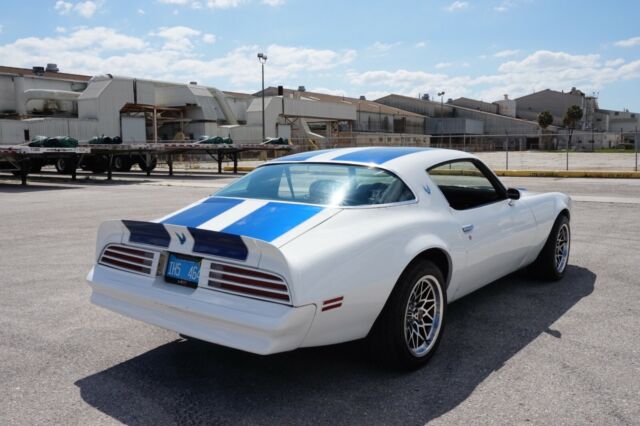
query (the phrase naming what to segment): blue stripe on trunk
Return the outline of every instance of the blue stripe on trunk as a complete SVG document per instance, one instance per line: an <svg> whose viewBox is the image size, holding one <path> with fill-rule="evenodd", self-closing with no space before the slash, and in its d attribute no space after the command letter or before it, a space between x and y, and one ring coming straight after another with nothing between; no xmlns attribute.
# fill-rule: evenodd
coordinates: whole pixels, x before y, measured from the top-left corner
<svg viewBox="0 0 640 426"><path fill-rule="evenodd" d="M397 158L403 156L430 149L431 148L409 147L390 148L381 147L377 148L372 148L364 149L352 152L332 158L331 161L348 161L377 164L380 165L386 162Z"/></svg>
<svg viewBox="0 0 640 426"><path fill-rule="evenodd" d="M193 252L245 261L248 256L248 249L240 236L225 233L193 228L187 228L194 240Z"/></svg>
<svg viewBox="0 0 640 426"><path fill-rule="evenodd" d="M126 226L130 233L129 242L145 244L166 247L170 246L171 237L165 227L161 223L146 222L126 220L122 220L123 224Z"/></svg>
<svg viewBox="0 0 640 426"><path fill-rule="evenodd" d="M203 202L175 215L172 216L162 221L162 223L185 226L194 228L212 219L222 213L236 206L245 200L236 199L212 197L207 199Z"/></svg>
<svg viewBox="0 0 640 426"><path fill-rule="evenodd" d="M222 232L245 236L269 242L274 240L317 214L325 208L309 205L270 202L222 230Z"/></svg>

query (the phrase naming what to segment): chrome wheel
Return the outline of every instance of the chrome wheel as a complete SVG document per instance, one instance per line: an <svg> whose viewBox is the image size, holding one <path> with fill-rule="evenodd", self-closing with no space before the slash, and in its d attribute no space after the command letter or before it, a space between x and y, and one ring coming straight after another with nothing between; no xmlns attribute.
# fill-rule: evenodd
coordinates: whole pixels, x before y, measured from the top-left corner
<svg viewBox="0 0 640 426"><path fill-rule="evenodd" d="M568 224L564 223L559 229L555 246L555 265L557 273L562 273L566 267L568 260L570 248L570 232Z"/></svg>
<svg viewBox="0 0 640 426"><path fill-rule="evenodd" d="M422 357L429 353L431 349L437 340L442 324L443 304L443 296L441 288L437 279L432 275L426 275L417 280L412 289L409 297L405 312L405 325L404 329L405 341L408 348L415 357Z"/></svg>

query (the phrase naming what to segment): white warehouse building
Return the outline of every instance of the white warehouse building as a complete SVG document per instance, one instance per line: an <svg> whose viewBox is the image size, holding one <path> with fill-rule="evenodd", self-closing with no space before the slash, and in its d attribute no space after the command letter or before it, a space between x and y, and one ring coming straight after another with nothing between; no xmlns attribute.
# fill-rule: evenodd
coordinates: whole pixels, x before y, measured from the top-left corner
<svg viewBox="0 0 640 426"><path fill-rule="evenodd" d="M257 143L262 141L262 96L232 92L223 92L213 87L200 86L196 83L182 84L110 75L90 76L62 73L51 63L47 68L37 66L32 69L0 67L0 144L10 145L23 143L38 135L51 137L68 136L84 141L96 136L121 137L124 143L141 143L147 141L192 140L204 136L230 137L235 143ZM291 93L272 93L265 93L264 113L266 138L280 137L315 146L324 146L337 143L336 136L344 136L348 144L365 143L365 139L356 137L365 102L350 102L345 99L295 95ZM429 137L423 133L422 118L409 112L398 115L394 110L395 118L408 116L404 121L420 118L419 135L412 131L408 138L403 136L406 126L392 126L375 131L376 143L387 144L410 143L417 144L429 144ZM379 112L386 106L378 105L373 109Z"/></svg>

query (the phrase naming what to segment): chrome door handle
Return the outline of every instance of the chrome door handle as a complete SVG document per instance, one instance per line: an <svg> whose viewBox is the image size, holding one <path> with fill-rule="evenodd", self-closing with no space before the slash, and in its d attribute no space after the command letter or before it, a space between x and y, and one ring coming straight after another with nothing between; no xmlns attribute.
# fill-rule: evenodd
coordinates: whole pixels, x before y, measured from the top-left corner
<svg viewBox="0 0 640 426"><path fill-rule="evenodd" d="M462 227L462 231L465 233L468 233L472 231L474 229L474 225L472 224L467 224L469 225L465 225Z"/></svg>

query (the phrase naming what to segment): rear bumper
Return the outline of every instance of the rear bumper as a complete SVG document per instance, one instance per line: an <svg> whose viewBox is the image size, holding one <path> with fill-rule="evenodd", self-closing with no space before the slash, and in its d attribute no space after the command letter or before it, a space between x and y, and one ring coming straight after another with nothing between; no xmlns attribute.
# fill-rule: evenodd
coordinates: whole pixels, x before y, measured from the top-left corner
<svg viewBox="0 0 640 426"><path fill-rule="evenodd" d="M193 289L165 283L161 277L153 278L141 276L97 265L90 272L87 279L93 290L91 300L94 304L135 319L193 337L214 343L258 354L270 354L299 348L313 321L316 310L315 305L293 307L224 293L203 288Z"/></svg>

